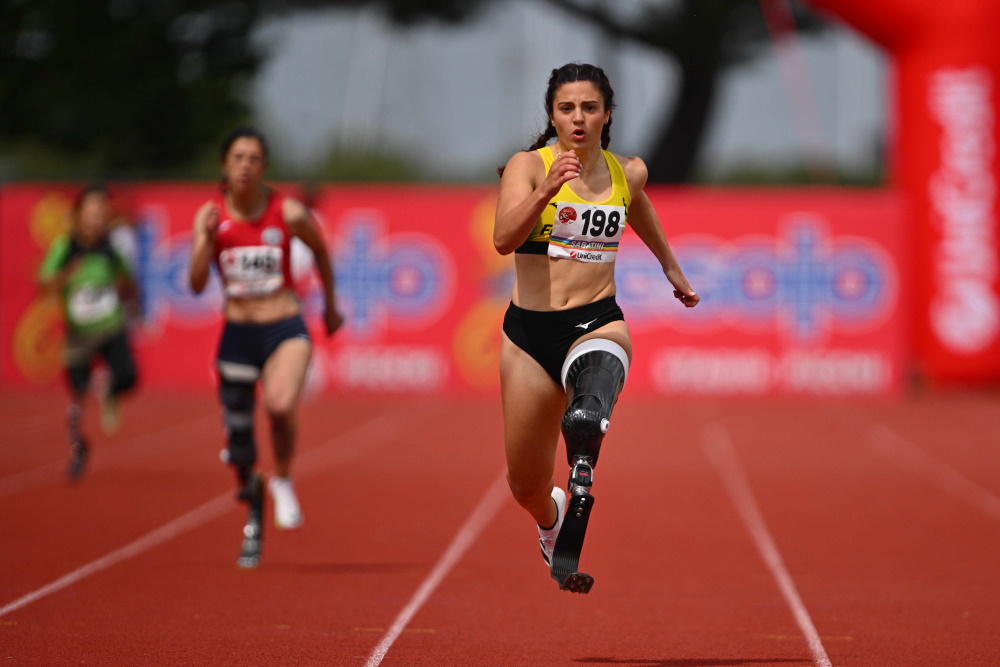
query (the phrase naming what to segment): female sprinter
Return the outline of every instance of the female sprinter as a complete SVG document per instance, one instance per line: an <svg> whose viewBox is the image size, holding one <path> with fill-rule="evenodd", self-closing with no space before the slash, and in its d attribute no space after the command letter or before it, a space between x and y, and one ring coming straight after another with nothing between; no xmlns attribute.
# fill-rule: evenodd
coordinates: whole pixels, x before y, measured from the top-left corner
<svg viewBox="0 0 1000 667"><path fill-rule="evenodd" d="M296 411L310 361L312 345L293 286L290 263L291 237L298 237L312 251L323 288L326 332L331 336L344 322L335 302L333 272L325 244L305 205L270 188L263 181L269 154L264 136L251 127L240 127L224 140L220 154L224 184L218 196L202 205L194 217L190 285L197 294L205 289L213 262L223 283L225 324L217 351L217 368L227 444L223 458L234 467L239 487L237 497L250 507L238 566L251 568L259 565L263 510L263 477L256 472L257 450L253 427L256 383L260 382L262 404L269 418L274 458L274 474L267 485L273 499L276 527L293 530L303 523L300 507L289 476L296 436Z"/></svg>
<svg viewBox="0 0 1000 667"><path fill-rule="evenodd" d="M587 593L594 578L575 571L593 498L589 493L591 475L616 399L623 386L631 357L630 334L615 298L614 263L623 230L628 223L659 262L676 298L688 308L697 305L700 299L688 283L665 238L658 217L643 190L648 174L642 159L608 153L614 98L610 82L601 68L584 64L569 64L552 71L545 97L548 127L531 148L513 155L501 172L501 182L494 229L494 245L501 254L515 253L515 278L511 302L504 318L500 365L505 447L509 485L515 499L537 522L543 557L562 589ZM571 467L570 496L552 481L560 429L563 434Z"/></svg>
<svg viewBox="0 0 1000 667"><path fill-rule="evenodd" d="M68 474L71 480L76 480L83 474L89 455L87 440L82 433L81 422L83 402L90 382L92 366L98 357L103 358L109 371L109 383L100 393L102 428L108 433L117 427L117 398L136 384L136 368L128 340L126 304L136 296L136 289L126 262L112 245L110 236L114 213L109 191L102 185L94 184L83 189L73 203L70 232L53 242L39 270L38 281L42 289L58 293L62 302L66 328L64 355L66 374L71 392L71 403L67 411L71 456Z"/></svg>

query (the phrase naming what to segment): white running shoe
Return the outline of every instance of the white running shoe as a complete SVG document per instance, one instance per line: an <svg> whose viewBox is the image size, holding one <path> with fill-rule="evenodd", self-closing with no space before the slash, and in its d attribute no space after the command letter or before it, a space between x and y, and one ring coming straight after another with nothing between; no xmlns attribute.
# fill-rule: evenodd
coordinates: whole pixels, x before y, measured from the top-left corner
<svg viewBox="0 0 1000 667"><path fill-rule="evenodd" d="M560 487L555 486L551 492L551 496L556 506L557 518L555 525L551 528L545 529L538 527L539 541L543 557L547 565L551 566L552 556L558 535L562 525L566 509L567 499L565 490Z"/></svg>
<svg viewBox="0 0 1000 667"><path fill-rule="evenodd" d="M292 483L290 479L276 476L269 480L268 487L274 503L274 520L277 528L288 530L296 529L302 525L303 517Z"/></svg>

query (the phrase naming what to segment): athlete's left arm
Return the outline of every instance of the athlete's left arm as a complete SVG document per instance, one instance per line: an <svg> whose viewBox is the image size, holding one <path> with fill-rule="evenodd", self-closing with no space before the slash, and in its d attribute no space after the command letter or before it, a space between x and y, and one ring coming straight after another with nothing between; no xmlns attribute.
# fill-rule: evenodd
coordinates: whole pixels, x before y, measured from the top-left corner
<svg viewBox="0 0 1000 667"><path fill-rule="evenodd" d="M116 287L129 319L139 319L141 315L141 304L137 286L128 263L119 251L109 244L109 248L112 256L112 262L116 275Z"/></svg>
<svg viewBox="0 0 1000 667"><path fill-rule="evenodd" d="M283 214L285 222L292 234L304 242L314 255L315 265L322 281L325 307L324 312L324 320L328 335L332 335L343 323L343 317L337 307L335 293L334 277L331 260L323 238L307 207L297 200L286 198L283 204Z"/></svg>
<svg viewBox="0 0 1000 667"><path fill-rule="evenodd" d="M619 158L623 165L632 197L631 205L628 210L628 223L654 255L660 264L665 275L674 288L674 295L685 307L693 307L699 303L700 299L688 282L667 241L661 223L653 206L643 189L647 181L648 171L643 161L639 157Z"/></svg>

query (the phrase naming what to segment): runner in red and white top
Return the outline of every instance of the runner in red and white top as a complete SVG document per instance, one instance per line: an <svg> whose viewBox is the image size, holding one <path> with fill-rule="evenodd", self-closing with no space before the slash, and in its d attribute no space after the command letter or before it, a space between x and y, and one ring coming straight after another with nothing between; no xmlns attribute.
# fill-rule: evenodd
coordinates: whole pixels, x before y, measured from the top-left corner
<svg viewBox="0 0 1000 667"><path fill-rule="evenodd" d="M301 526L302 514L289 476L296 438L296 414L313 346L302 315L302 305L294 290L291 262L291 238L298 238L311 251L322 286L324 301L324 322L327 335L332 335L344 323L334 295L334 277L331 261L317 223L304 203L283 195L264 183L268 154L264 136L252 127L237 128L223 143L220 155L224 182L221 194L201 206L195 215L189 282L196 294L206 289L213 262L223 283L225 324L217 354L218 388L223 411L227 444L222 459L234 467L239 485L238 497L250 505L239 565L256 568L260 557L263 505L263 477L256 471L257 447L253 425L257 381L261 384L261 401L270 421L275 473L267 484L274 500L274 517L278 528L291 529Z"/></svg>

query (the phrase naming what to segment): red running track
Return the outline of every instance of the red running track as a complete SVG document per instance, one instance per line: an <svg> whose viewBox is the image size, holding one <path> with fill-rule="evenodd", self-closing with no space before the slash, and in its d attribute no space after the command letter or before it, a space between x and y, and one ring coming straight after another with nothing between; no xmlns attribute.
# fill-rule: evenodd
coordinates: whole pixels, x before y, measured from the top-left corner
<svg viewBox="0 0 1000 667"><path fill-rule="evenodd" d="M530 518L511 501L502 481L503 464L498 400L322 398L304 404L296 480L307 522L299 532L266 531L262 567L252 572L235 568L243 511L233 498L231 475L219 462L219 414L212 395L141 394L124 405L122 430L106 437L90 422L94 453L88 476L75 485L66 482L62 394L0 391L0 663L15 665L126 664L138 665L563 666L713 667L750 665L955 666L1000 665L1000 425L996 393L926 394L890 401L653 401L625 395L617 409L594 482L596 503L581 565L597 581L587 597L560 592L542 564Z"/></svg>

